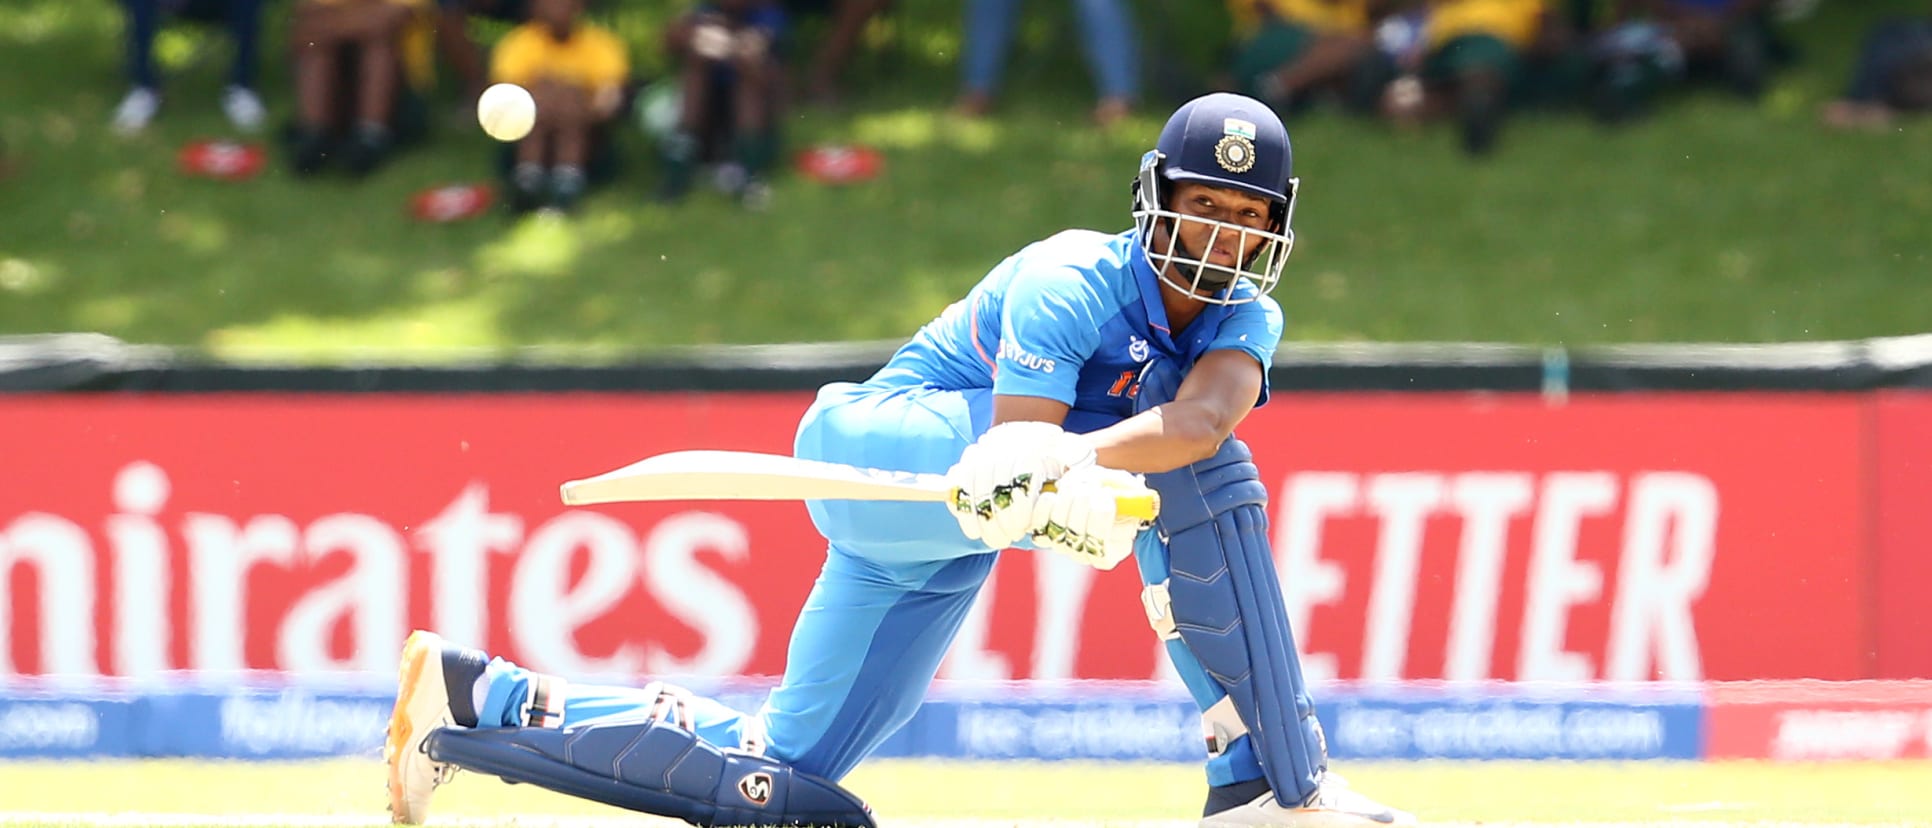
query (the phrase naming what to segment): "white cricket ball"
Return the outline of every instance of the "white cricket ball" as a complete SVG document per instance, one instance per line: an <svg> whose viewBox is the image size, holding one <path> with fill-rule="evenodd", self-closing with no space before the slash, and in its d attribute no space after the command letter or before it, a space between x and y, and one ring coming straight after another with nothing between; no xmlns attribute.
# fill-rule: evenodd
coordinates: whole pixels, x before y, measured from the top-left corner
<svg viewBox="0 0 1932 828"><path fill-rule="evenodd" d="M522 87L512 83L498 83L489 87L482 93L477 102L477 116L481 128L494 139L507 142L520 140L530 132L534 124L536 109L534 100L529 92Z"/></svg>

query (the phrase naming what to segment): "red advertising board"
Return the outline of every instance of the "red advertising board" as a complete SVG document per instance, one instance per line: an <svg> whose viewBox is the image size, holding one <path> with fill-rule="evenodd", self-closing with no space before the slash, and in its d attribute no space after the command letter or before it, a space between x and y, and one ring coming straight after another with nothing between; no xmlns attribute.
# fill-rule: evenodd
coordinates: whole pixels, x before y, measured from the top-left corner
<svg viewBox="0 0 1932 828"><path fill-rule="evenodd" d="M1877 400L1875 455L1876 538L1876 625L1878 661L1875 676L1882 678L1932 678L1932 601L1926 598L1932 587L1932 392L1899 392L1880 393Z"/></svg>
<svg viewBox="0 0 1932 828"><path fill-rule="evenodd" d="M1350 678L1496 678L1521 680L1811 678L1858 678L1868 674L1861 607L1869 601L1863 566L1860 404L1855 398L1814 395L1681 395L1592 396L1553 406L1533 396L1410 395L1284 397L1245 428L1275 491L1274 544L1311 673Z"/></svg>
<svg viewBox="0 0 1932 828"><path fill-rule="evenodd" d="M799 504L677 503L566 509L556 499L557 482L685 447L785 451L808 394L736 394L423 396L68 396L0 398L0 600L6 600L0 674L146 675L167 671L385 672L409 627L429 627L539 669L578 675L736 675L781 671L786 635L823 552ZM1242 428L1274 493L1272 535L1309 672L1316 678L1688 679L1864 677L1870 671L1859 402L1802 395L1612 396L1551 405L1531 396L1281 395ZM1007 555L942 672L950 678L1148 678L1164 671L1139 607L1131 567L1100 574L1052 556Z"/></svg>
<svg viewBox="0 0 1932 828"><path fill-rule="evenodd" d="M1802 761L1847 759L1868 760L1932 758L1932 680L1839 682L1787 681L1723 683L1708 689L1706 758L1746 758Z"/></svg>
<svg viewBox="0 0 1932 828"><path fill-rule="evenodd" d="M0 554L12 565L10 666L22 672L144 674L166 669L388 670L409 626L432 627L543 669L580 673L776 671L782 664L783 636L823 552L798 504L664 504L568 510L558 502L557 484L658 452L691 447L786 450L805 395L41 397L0 400L0 451L11 471L0 482Z"/></svg>

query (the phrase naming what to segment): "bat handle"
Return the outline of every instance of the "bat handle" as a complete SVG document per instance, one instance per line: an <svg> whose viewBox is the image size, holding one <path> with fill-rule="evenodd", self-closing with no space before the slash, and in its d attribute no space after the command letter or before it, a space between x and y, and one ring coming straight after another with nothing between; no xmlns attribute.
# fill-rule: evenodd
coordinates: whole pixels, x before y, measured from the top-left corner
<svg viewBox="0 0 1932 828"><path fill-rule="evenodd" d="M1115 499L1116 516L1134 518L1146 523L1152 523L1158 515L1160 502L1158 493L1148 488L1142 487L1135 493L1118 495ZM1056 491L1055 484L1049 480L1042 489L1048 492Z"/></svg>
<svg viewBox="0 0 1932 828"><path fill-rule="evenodd" d="M1159 497L1157 493L1150 491L1143 494L1125 495L1116 498L1116 516L1135 518L1149 524L1157 518L1159 510Z"/></svg>
<svg viewBox="0 0 1932 828"><path fill-rule="evenodd" d="M1150 489L1141 493L1121 495L1115 498L1117 516L1133 518L1150 523L1158 517L1160 503L1159 495ZM953 487L948 496L948 503L958 502L961 490ZM1056 487L1050 482L1044 487L1044 491L1054 491Z"/></svg>

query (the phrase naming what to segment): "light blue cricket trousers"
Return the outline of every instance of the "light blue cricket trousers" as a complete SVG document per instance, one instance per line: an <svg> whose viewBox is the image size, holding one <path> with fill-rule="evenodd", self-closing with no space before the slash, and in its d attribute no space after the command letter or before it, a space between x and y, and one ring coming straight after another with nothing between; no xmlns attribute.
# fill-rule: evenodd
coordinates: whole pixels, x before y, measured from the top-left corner
<svg viewBox="0 0 1932 828"><path fill-rule="evenodd" d="M838 781L913 716L998 554L964 537L944 504L871 501L811 501L807 511L829 545L827 558L792 631L784 679L753 718L710 699L696 699L690 709L698 735L716 746L739 746L749 723L763 729L767 755L822 778ZM795 442L796 456L867 467L933 473L946 471L991 422L991 389L956 391L915 386L893 388L843 383L826 386L801 422ZM572 684L567 687L564 721L574 724L649 707L656 699L637 688ZM515 725L532 673L499 659L489 666L487 697L478 712L484 726ZM1210 785L1260 778L1263 772L1247 738L1206 763ZM1172 640L1167 648L1178 673L1204 711L1224 695L1183 644ZM1145 532L1138 541L1136 555L1144 582L1155 583L1167 578L1167 551L1155 532ZM1077 410L1069 413L1067 429L1084 432L1113 423L1115 418Z"/></svg>
<svg viewBox="0 0 1932 828"><path fill-rule="evenodd" d="M829 542L827 559L793 629L784 678L755 717L765 736L767 755L822 778L838 780L916 713L950 643L998 555L964 536L944 504L853 501L812 501L807 504L813 523ZM799 457L913 472L945 472L991 420L991 390L951 391L917 386L894 388L842 383L825 386L799 426L794 451ZM635 688L571 685L567 689L564 721L573 724L649 706L656 699ZM515 724L530 681L530 672L498 659L489 666L486 698L478 713L483 726ZM700 699L691 707L699 737L719 746L738 746L750 718L715 701Z"/></svg>

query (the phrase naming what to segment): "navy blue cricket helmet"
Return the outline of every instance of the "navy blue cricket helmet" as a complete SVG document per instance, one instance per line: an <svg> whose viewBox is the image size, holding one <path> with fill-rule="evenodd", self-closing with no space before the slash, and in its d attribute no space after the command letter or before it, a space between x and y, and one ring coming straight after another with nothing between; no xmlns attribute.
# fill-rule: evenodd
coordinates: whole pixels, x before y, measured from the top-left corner
<svg viewBox="0 0 1932 828"><path fill-rule="evenodd" d="M1275 287L1295 239L1290 226L1299 179L1293 177L1291 143L1285 126L1270 107L1255 99L1233 93L1213 93L1192 99L1174 112L1160 134L1155 149L1145 154L1134 187L1134 211L1140 243L1163 281L1208 303L1229 304L1251 301ZM1235 190L1270 200L1269 224L1265 230L1176 212L1167 202L1173 183L1190 182ZM1216 240L1227 232L1243 251L1260 241L1245 261L1234 267L1209 263L1205 251L1189 251L1180 240L1180 222L1197 222L1213 226ZM1239 297L1233 288L1236 279L1248 278L1258 290ZM1156 240L1155 225L1165 226L1164 240Z"/></svg>

